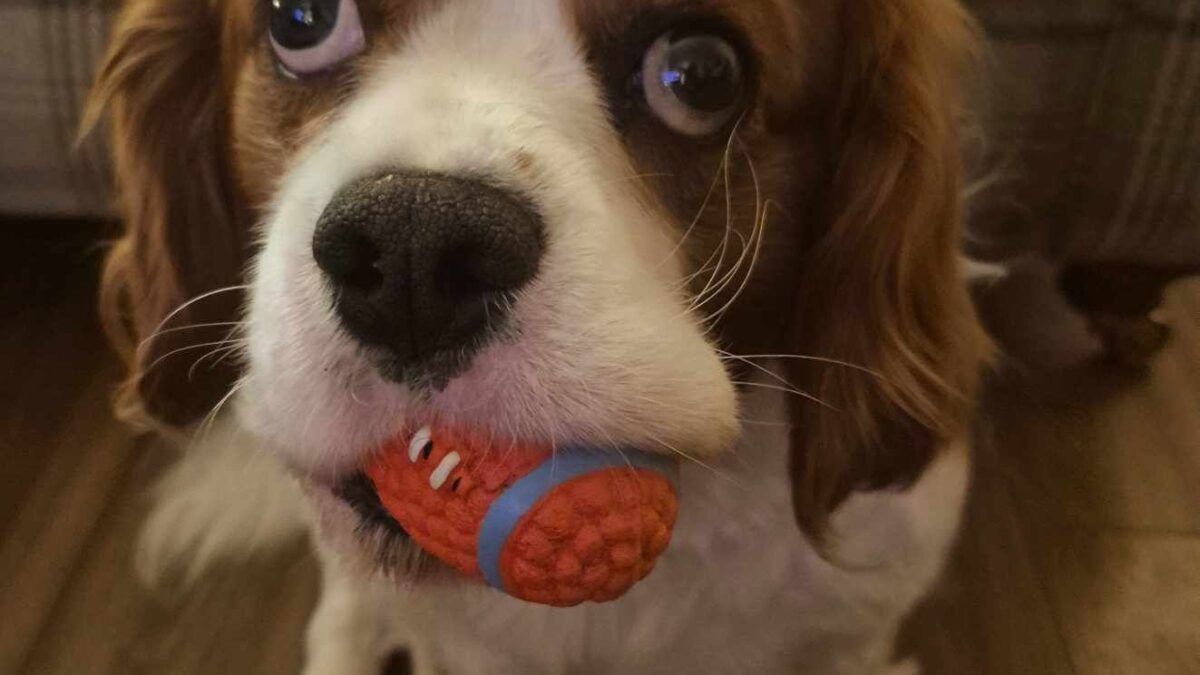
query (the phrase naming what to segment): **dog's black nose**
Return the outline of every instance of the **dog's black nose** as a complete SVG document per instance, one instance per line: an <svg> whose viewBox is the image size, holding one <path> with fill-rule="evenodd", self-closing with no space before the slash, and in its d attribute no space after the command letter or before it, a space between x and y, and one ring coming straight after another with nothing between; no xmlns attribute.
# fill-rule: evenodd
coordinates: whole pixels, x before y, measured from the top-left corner
<svg viewBox="0 0 1200 675"><path fill-rule="evenodd" d="M313 242L314 258L332 286L336 310L345 329L360 342L387 350L397 368L391 376L405 379L422 376L445 377L465 365L503 318L513 294L535 278L544 247L542 221L530 205L514 194L476 180L436 175L389 174L349 184L338 193L319 219Z"/></svg>

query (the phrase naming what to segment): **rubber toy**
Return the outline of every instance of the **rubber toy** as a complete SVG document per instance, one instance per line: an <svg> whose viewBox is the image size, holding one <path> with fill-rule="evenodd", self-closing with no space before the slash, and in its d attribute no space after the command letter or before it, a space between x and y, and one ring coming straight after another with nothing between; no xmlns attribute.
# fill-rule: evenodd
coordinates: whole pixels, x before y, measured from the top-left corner
<svg viewBox="0 0 1200 675"><path fill-rule="evenodd" d="M456 570L524 601L560 607L615 600L646 577L668 545L678 509L672 479L674 464L668 460L639 453L619 453L582 448L556 449L491 443L449 428L424 428L382 450L366 471L387 511L424 550Z"/></svg>

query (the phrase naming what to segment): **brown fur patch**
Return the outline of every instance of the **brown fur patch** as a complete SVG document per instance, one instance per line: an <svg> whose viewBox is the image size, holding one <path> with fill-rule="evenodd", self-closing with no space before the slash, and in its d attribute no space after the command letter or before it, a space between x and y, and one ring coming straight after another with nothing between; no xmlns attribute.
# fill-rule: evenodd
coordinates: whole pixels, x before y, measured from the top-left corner
<svg viewBox="0 0 1200 675"><path fill-rule="evenodd" d="M130 0L122 10L86 116L92 125L106 107L112 118L111 142L125 232L108 257L102 288L102 309L108 330L130 365L130 376L121 398L121 407L128 416L147 416L172 425L184 425L209 411L227 393L238 369L230 359L201 361L201 357L228 339L242 298L237 291L216 292L239 284L248 252L245 208L231 172L227 92L213 44L225 44L228 27L219 20L223 9L217 3L192 0ZM213 295L184 307L186 301L206 294Z"/></svg>
<svg viewBox="0 0 1200 675"><path fill-rule="evenodd" d="M827 402L828 408L794 402L793 465L795 506L801 527L814 536L823 534L828 514L852 491L909 486L950 442L966 436L977 384L989 347L969 301L960 263L962 165L956 131L962 107L959 86L976 38L972 22L954 0L842 0L836 30L841 40L837 57L842 69L833 95L825 104L825 130L832 173L822 192L820 223L803 261L792 340L797 353L836 359L845 367L794 360L788 371L796 382Z"/></svg>

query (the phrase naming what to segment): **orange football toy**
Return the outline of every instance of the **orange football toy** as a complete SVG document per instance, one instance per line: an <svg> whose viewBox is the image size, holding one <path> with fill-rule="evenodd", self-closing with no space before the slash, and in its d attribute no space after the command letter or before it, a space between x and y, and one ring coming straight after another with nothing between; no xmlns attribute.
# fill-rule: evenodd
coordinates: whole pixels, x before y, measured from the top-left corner
<svg viewBox="0 0 1200 675"><path fill-rule="evenodd" d="M558 449L507 444L499 446L447 428L423 428L407 439L384 449L366 471L385 509L424 550L454 568L524 601L562 607L615 600L647 576L669 543L677 511L677 500L670 477L674 465L665 459L638 453L617 453L586 449Z"/></svg>

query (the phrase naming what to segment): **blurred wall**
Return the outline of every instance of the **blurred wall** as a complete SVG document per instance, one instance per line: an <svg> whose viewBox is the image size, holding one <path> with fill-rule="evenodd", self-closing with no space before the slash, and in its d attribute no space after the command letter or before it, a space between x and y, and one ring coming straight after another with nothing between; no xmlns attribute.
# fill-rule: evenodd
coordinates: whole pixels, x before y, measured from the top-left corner
<svg viewBox="0 0 1200 675"><path fill-rule="evenodd" d="M991 39L992 70L979 78L990 82L982 101L988 140L984 154L990 178L972 202L977 252L994 259L1035 251L1051 259L1125 257L1156 263L1200 262L1200 0L964 0L981 19ZM99 144L94 141L73 153L74 134L87 85L101 52L110 0L0 0L0 24L6 28L0 53L0 213L70 216L106 214L108 177Z"/></svg>
<svg viewBox="0 0 1200 675"><path fill-rule="evenodd" d="M1054 259L1126 257L1157 263L1200 263L1200 0L966 0L988 29L995 69L985 105L989 134L989 156L996 180L975 203L982 236L1005 248L1032 246Z"/></svg>
<svg viewBox="0 0 1200 675"><path fill-rule="evenodd" d="M90 216L106 214L109 204L106 187L109 181L98 142L92 141L75 151L75 136L84 97L102 51L108 3L97 0L0 0L0 25L5 29L0 44L0 213L36 216Z"/></svg>

